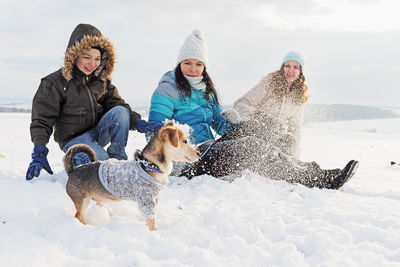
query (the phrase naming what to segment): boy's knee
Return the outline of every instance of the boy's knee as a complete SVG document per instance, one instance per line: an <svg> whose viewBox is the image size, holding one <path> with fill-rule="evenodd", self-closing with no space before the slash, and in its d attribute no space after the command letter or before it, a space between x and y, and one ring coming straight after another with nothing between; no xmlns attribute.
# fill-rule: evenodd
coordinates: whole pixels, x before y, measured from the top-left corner
<svg viewBox="0 0 400 267"><path fill-rule="evenodd" d="M118 119L124 121L129 121L130 117L130 113L128 109L126 107L120 106L115 106L109 111L113 112L114 116Z"/></svg>
<svg viewBox="0 0 400 267"><path fill-rule="evenodd" d="M106 160L108 160L110 158L107 152L103 149L101 150L97 150L95 151L97 159L101 161Z"/></svg>

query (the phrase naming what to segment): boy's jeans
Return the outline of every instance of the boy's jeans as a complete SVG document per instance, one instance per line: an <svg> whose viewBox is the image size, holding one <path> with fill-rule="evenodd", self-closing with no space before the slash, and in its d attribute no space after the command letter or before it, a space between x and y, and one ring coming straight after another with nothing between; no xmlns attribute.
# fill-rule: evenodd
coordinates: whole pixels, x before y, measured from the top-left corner
<svg viewBox="0 0 400 267"><path fill-rule="evenodd" d="M115 158L119 160L127 160L127 155L125 151L129 132L130 120L130 114L128 109L122 106L116 106L111 109L100 119L99 123L88 131L81 135L72 139L64 146L63 151L65 152L72 146L76 144L85 144L91 147L96 154L98 160L106 160L110 158ZM106 152L103 147L109 143L111 143Z"/></svg>

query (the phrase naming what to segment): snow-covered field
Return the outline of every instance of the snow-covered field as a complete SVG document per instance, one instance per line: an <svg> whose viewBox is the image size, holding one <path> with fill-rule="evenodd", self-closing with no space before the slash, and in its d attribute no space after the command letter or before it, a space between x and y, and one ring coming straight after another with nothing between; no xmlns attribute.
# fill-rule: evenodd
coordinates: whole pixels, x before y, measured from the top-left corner
<svg viewBox="0 0 400 267"><path fill-rule="evenodd" d="M49 162L55 174L50 176L42 169L41 176L27 183L25 176L32 149L29 132L30 113L0 113L0 266L192 266L380 266L400 266L400 165L390 165L390 160L400 162L400 119L372 120L320 123L303 127L302 160L315 160L326 168L342 167L351 159L360 160L360 166L355 176L339 191L314 189L279 181L271 181L250 173L244 173L241 178L229 183L206 175L189 180L171 176L169 185L160 195L156 217L158 232L149 232L144 224L144 219L133 202L110 203L115 215L109 218L105 209L92 204L86 216L91 225L82 225L74 217L75 208L65 191L66 176L62 162L63 154L53 140L49 144ZM131 132L127 150L131 156L136 148L143 148L146 140L142 134Z"/></svg>

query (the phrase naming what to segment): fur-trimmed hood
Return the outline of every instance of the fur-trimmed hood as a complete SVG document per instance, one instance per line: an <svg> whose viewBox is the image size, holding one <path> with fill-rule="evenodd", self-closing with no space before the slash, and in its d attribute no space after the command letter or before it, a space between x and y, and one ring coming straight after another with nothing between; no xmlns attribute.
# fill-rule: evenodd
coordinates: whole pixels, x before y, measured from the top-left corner
<svg viewBox="0 0 400 267"><path fill-rule="evenodd" d="M111 80L111 75L113 71L115 62L115 52L114 47L108 38L104 37L99 30L95 27L89 24L79 24L74 30L71 35L65 54L64 59L64 65L62 68L62 73L64 77L67 81L71 80L74 66L77 59L83 52L88 50L92 47L100 47L102 50L102 57L100 66L95 70L94 74L102 80Z"/></svg>

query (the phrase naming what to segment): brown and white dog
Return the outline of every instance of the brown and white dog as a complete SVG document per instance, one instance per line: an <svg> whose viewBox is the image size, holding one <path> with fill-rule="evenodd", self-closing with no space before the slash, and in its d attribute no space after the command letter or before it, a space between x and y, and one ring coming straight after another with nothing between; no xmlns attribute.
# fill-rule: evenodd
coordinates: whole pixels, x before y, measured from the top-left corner
<svg viewBox="0 0 400 267"><path fill-rule="evenodd" d="M146 224L151 231L156 230L154 216L154 209L156 204L159 191L163 189L168 180L168 176L171 172L173 167L173 161L179 161L192 162L198 159L199 153L189 142L183 131L175 126L173 122L170 122L159 130L145 147L142 152L138 151L135 154L135 160L120 161L111 159L106 161L96 161L96 156L93 150L89 146L82 144L72 146L67 152L64 159L64 165L68 178L66 189L67 193L71 198L76 208L76 212L75 217L84 224L86 224L85 217L86 210L91 199L97 201L102 206L102 201L127 199L136 201L141 212L146 218ZM92 163L74 167L74 155L79 152L87 153L92 161Z"/></svg>

